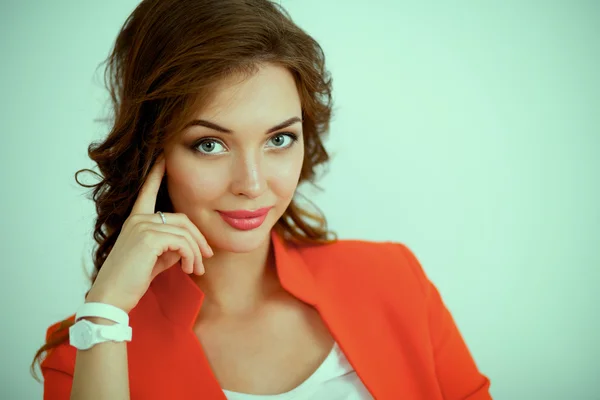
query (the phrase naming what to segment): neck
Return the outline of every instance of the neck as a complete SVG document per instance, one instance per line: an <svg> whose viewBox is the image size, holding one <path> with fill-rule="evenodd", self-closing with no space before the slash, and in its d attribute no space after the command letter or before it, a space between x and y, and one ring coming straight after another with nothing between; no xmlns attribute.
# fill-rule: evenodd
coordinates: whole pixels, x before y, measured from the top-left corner
<svg viewBox="0 0 600 400"><path fill-rule="evenodd" d="M279 284L270 236L260 247L249 253L234 253L215 250L215 255L209 259L203 259L206 273L201 276L191 276L194 281L205 295L201 313L207 318L218 316L249 314L257 310L273 292L279 288Z"/></svg>

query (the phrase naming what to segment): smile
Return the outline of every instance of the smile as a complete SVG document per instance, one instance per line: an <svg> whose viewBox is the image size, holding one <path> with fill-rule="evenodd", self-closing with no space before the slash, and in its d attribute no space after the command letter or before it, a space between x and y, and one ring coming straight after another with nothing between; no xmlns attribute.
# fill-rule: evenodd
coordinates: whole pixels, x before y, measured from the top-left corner
<svg viewBox="0 0 600 400"><path fill-rule="evenodd" d="M234 228L240 230L245 231L255 229L261 226L265 219L268 213L272 207L265 207L254 211L246 210L224 211L217 210L224 221Z"/></svg>

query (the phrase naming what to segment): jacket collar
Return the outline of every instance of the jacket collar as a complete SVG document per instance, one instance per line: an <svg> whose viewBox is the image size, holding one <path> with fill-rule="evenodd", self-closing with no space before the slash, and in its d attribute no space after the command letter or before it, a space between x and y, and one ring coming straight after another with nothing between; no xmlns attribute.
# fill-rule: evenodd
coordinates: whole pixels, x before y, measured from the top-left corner
<svg viewBox="0 0 600 400"><path fill-rule="evenodd" d="M202 291L192 280L190 276L185 273L179 268L173 267L165 271L155 278L151 284L151 289L157 298L159 306L167 318L173 322L191 329L200 310L205 295ZM272 229L270 241L274 251L276 270L283 288L291 294L304 302L314 306L317 304L318 297L313 275L301 256L298 246L286 241Z"/></svg>

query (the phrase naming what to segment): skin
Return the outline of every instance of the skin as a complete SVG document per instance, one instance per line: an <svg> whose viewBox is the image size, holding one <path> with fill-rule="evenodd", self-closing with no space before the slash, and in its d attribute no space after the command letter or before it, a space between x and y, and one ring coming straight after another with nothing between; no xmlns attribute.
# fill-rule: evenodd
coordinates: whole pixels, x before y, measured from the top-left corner
<svg viewBox="0 0 600 400"><path fill-rule="evenodd" d="M253 76L243 81L235 77L223 83L209 105L198 112L194 118L209 121L233 132L223 133L204 126L192 126L184 130L179 138L165 148L166 171L168 192L176 212L185 213L198 228L214 252L214 256L203 260L206 273L200 276L189 275L207 296L194 328L218 380L224 389L253 394L276 394L291 390L310 376L330 351L334 342L316 310L290 295L282 288L276 275L270 244L270 231L290 203L297 187L304 155L301 121L267 134L269 129L293 117L301 118L301 103L293 77L284 67L266 64ZM262 225L255 230L241 231L229 226L216 210L255 210L264 207L272 207ZM212 139L198 143L201 138Z"/></svg>

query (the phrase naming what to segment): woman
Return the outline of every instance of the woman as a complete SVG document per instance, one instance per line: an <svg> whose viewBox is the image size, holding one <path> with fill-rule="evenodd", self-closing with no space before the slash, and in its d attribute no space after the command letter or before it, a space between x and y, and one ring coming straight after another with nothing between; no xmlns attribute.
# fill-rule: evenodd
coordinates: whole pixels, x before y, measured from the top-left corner
<svg viewBox="0 0 600 400"><path fill-rule="evenodd" d="M322 143L331 115L331 85L320 46L296 25L280 7L266 0L144 0L127 20L116 41L107 69L115 114L113 129L104 142L90 147L89 155L98 165L103 178L93 192L98 214L94 236L97 243L93 284L77 314L49 328L43 352L44 396L48 399L263 399L397 399L489 399L489 379L479 372L447 309L410 250L401 244L334 240L322 217L300 207L294 198L298 183L314 180L315 168L329 160Z"/></svg>

